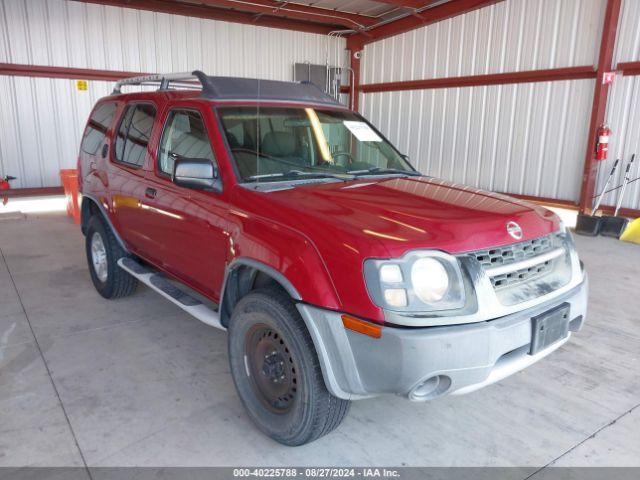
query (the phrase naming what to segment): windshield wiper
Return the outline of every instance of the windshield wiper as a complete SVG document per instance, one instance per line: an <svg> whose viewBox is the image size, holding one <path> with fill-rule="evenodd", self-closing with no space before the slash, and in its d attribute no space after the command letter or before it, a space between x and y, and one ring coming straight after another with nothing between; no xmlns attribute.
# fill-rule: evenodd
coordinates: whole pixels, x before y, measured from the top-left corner
<svg viewBox="0 0 640 480"><path fill-rule="evenodd" d="M406 170L391 168L374 167L364 170L357 170L349 171L346 173L358 176L372 174L370 175L383 174L400 174L410 176L423 176L420 172L410 170Z"/></svg>
<svg viewBox="0 0 640 480"><path fill-rule="evenodd" d="M266 174L254 175L247 178L247 180L252 181L263 179L275 179L280 178L284 179L301 177L330 178L338 179L344 181L353 179L355 175L349 174L334 174L326 172L312 172L296 170L290 170L286 172Z"/></svg>

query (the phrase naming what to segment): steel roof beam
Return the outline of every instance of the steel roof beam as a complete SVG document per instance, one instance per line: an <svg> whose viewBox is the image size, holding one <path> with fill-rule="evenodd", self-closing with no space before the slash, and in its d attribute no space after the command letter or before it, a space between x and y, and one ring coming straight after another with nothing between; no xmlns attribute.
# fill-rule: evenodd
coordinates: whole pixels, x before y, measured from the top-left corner
<svg viewBox="0 0 640 480"><path fill-rule="evenodd" d="M199 3L214 7L232 8L238 11L249 12L260 14L271 15L313 22L333 24L339 24L350 29L358 29L373 25L377 20L373 17L330 9L273 0L199 0Z"/></svg>
<svg viewBox="0 0 640 480"><path fill-rule="evenodd" d="M157 12L238 23L314 33L326 34L345 27L341 24L334 21L324 23L298 20L275 15L257 15L253 13L193 4L163 0L74 0L74 1Z"/></svg>
<svg viewBox="0 0 640 480"><path fill-rule="evenodd" d="M418 9L428 6L430 3L434 3L434 0L374 0L378 2L398 7L402 7Z"/></svg>
<svg viewBox="0 0 640 480"><path fill-rule="evenodd" d="M505 0L450 0L450 1L436 6L412 12L396 20L392 20L379 26L375 26L366 30L368 37L362 33L356 34L361 37L362 44L371 43L378 40L403 33L434 23L444 20L481 8L504 1Z"/></svg>

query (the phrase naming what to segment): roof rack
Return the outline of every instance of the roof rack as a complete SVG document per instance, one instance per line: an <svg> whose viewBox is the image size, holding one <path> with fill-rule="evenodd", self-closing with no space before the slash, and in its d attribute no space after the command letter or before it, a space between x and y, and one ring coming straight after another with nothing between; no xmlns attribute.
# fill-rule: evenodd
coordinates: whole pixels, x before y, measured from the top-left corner
<svg viewBox="0 0 640 480"><path fill-rule="evenodd" d="M168 90L171 83L179 84L183 87L190 88L197 88L200 86L194 85L194 81L199 81L204 89L204 82L207 81L207 77L202 71L187 72L164 74L154 74L128 78L117 81L112 94L121 94L121 86L144 85L159 85L158 91Z"/></svg>
<svg viewBox="0 0 640 480"><path fill-rule="evenodd" d="M168 91L171 85L189 89L202 89L202 97L211 99L224 100L249 100L288 101L329 105L341 105L335 99L310 82L290 82L234 77L218 77L208 76L202 71L196 70L191 72L164 74L155 74L129 78L120 80L116 83L112 94L120 94L122 85L159 85L158 91Z"/></svg>

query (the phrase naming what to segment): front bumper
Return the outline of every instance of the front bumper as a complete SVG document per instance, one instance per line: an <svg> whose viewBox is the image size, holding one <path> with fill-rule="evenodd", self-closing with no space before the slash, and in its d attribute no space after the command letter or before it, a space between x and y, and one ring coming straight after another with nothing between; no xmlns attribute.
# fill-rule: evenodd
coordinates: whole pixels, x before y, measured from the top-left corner
<svg viewBox="0 0 640 480"><path fill-rule="evenodd" d="M383 327L381 338L375 339L344 328L340 313L317 308L303 303L298 304L298 308L310 331L320 360L327 388L335 396L346 399L364 398L389 393L406 396L412 400L422 401L448 394L461 394L470 392L500 380L534 363L549 354L568 340L571 334L581 328L586 316L588 281L585 274L583 282L562 295L542 304L492 320L460 325L419 328L403 328ZM528 353L532 337L531 318L566 302L570 305L570 320L568 336L533 356Z"/></svg>

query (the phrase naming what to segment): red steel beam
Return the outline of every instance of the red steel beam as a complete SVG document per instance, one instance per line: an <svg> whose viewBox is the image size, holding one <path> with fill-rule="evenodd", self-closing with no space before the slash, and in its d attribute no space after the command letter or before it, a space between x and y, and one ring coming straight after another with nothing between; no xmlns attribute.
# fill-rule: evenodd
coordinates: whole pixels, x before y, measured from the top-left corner
<svg viewBox="0 0 640 480"><path fill-rule="evenodd" d="M49 78L76 79L106 81L116 81L125 78L144 75L151 75L149 73L90 69L33 65L0 63L0 75ZM351 85L341 85L340 89L341 93L350 94L351 90Z"/></svg>
<svg viewBox="0 0 640 480"><path fill-rule="evenodd" d="M121 71L60 67L34 65L14 64L0 63L0 75L52 78L115 81L124 78L142 75L147 75L148 73Z"/></svg>
<svg viewBox="0 0 640 480"><path fill-rule="evenodd" d="M529 71L456 77L440 78L360 85L360 92L366 93L392 91L450 88L525 83L594 78L597 76L593 66L585 66Z"/></svg>
<svg viewBox="0 0 640 480"><path fill-rule="evenodd" d="M360 37L356 36L351 36L347 38L347 50L349 51L350 61L350 66L353 71L353 78L352 76L353 87L352 92L353 96L350 100L350 105L353 111L359 111L359 94L361 90L360 82L361 72L361 62L360 58L363 47Z"/></svg>
<svg viewBox="0 0 640 480"><path fill-rule="evenodd" d="M327 34L344 26L334 21L326 23L297 20L270 15L258 15L251 13L196 4L181 3L168 0L74 0L74 1L142 10L186 16L268 27L322 34Z"/></svg>
<svg viewBox="0 0 640 480"><path fill-rule="evenodd" d="M375 0L378 2L387 4L398 7L405 7L417 9L427 6L435 0L429 0L431 1L425 0Z"/></svg>
<svg viewBox="0 0 640 480"><path fill-rule="evenodd" d="M591 212L592 200L596 184L597 168L594 152L597 127L604 122L608 95L609 85L603 83L604 74L612 69L612 65L617 28L621 4L621 0L607 0L598 63L591 118L589 127L580 198L580 212L585 213Z"/></svg>
<svg viewBox="0 0 640 480"><path fill-rule="evenodd" d="M116 81L125 78L144 75L148 75L151 73L121 71L103 70L63 67L58 67L34 65L0 63L0 75L46 78L77 79L87 80L110 81ZM340 89L341 93L351 94L351 85L341 85Z"/></svg>
<svg viewBox="0 0 640 480"><path fill-rule="evenodd" d="M616 70L622 72L623 75L628 76L635 76L640 75L640 62L622 62L618 64Z"/></svg>
<svg viewBox="0 0 640 480"><path fill-rule="evenodd" d="M277 1L273 0L200 0L199 3L214 7L220 7L231 8L240 11L246 11L258 14L274 15L280 17L284 17L307 21L324 23L333 25L338 24L351 29L357 29L371 25L377 21L373 17L331 9Z"/></svg>
<svg viewBox="0 0 640 480"><path fill-rule="evenodd" d="M434 23L503 1L505 0L451 0L451 1L419 12L415 12L409 15L382 25L366 30L367 37L362 34L358 34L364 44L369 43L405 32Z"/></svg>
<svg viewBox="0 0 640 480"><path fill-rule="evenodd" d="M4 191L0 192L0 197L4 196L11 197L41 196L50 195L59 195L64 194L64 187L37 187L35 188L23 188L11 189Z"/></svg>

